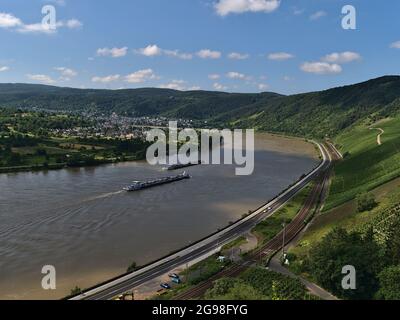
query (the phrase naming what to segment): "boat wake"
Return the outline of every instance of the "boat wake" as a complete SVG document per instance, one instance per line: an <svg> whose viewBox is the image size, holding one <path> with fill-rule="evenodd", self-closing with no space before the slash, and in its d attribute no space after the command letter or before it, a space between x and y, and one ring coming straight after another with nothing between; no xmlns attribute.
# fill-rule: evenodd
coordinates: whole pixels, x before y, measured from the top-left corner
<svg viewBox="0 0 400 320"><path fill-rule="evenodd" d="M122 193L125 192L122 190L120 191L112 192L103 194L85 199L79 201L75 203L70 203L66 205L46 210L41 213L48 213L45 217L41 216L40 218L29 220L22 224L0 228L0 236L1 238L9 236L10 234L20 232L28 229L37 227L45 225L50 225L59 221L75 215L82 214L83 211L88 212L93 209L98 205L97 200L103 200ZM87 204L93 202L88 206Z"/></svg>
<svg viewBox="0 0 400 320"><path fill-rule="evenodd" d="M124 190L119 190L121 191L112 192L108 193L93 197L83 200L82 199L82 203L87 202L93 201L95 200L107 198L112 196L120 194L124 192Z"/></svg>

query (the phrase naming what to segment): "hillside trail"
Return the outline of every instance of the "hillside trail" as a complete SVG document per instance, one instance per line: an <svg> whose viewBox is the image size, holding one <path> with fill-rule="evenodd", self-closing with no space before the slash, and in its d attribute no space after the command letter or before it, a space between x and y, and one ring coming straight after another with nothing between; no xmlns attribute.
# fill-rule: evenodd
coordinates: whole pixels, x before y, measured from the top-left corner
<svg viewBox="0 0 400 320"><path fill-rule="evenodd" d="M374 128L372 127L368 129L372 130L376 130L380 131L380 132L377 137L377 143L378 145L382 145L382 142L381 137L384 133L385 131L381 128Z"/></svg>

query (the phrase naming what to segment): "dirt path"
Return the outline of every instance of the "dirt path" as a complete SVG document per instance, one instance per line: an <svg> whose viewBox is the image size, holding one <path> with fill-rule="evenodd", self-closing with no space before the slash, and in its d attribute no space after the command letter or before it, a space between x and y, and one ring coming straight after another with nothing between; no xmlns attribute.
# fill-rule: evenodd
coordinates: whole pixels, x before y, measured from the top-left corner
<svg viewBox="0 0 400 320"><path fill-rule="evenodd" d="M370 128L370 130L376 130L380 131L380 132L377 137L377 143L378 145L382 145L381 137L382 135L385 131L383 129L379 128Z"/></svg>

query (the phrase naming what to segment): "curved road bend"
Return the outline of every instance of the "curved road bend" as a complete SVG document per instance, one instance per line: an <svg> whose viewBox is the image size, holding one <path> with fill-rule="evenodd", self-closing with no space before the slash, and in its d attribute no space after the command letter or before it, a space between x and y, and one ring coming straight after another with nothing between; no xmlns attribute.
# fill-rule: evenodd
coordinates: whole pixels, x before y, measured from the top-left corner
<svg viewBox="0 0 400 320"><path fill-rule="evenodd" d="M260 222L271 216L307 185L310 181L314 179L322 172L329 168L331 163L331 157L325 146L318 143L314 142L318 147L322 155L323 159L319 166L305 177L279 196L250 215L215 234L189 247L158 261L130 274L122 276L116 279L89 290L77 296L70 298L70 300L107 300L124 293L139 285L143 284L147 281L167 273L198 258L214 252L219 248L247 232Z"/></svg>

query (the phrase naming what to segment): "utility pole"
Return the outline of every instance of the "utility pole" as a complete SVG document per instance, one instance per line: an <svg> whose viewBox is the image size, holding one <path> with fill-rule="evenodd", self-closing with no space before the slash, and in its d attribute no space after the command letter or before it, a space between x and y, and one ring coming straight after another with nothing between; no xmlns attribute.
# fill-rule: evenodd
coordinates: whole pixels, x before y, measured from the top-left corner
<svg viewBox="0 0 400 320"><path fill-rule="evenodd" d="M283 223L283 236L282 251L282 256L284 260L285 248L285 243L286 227L286 223Z"/></svg>

